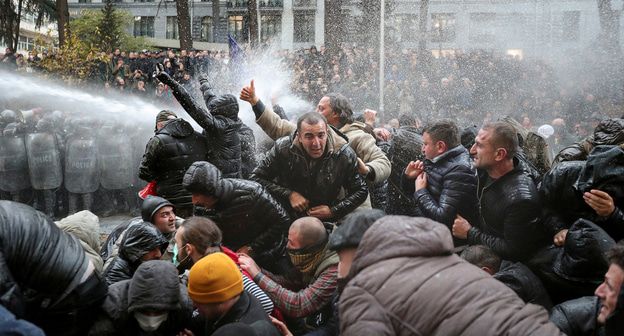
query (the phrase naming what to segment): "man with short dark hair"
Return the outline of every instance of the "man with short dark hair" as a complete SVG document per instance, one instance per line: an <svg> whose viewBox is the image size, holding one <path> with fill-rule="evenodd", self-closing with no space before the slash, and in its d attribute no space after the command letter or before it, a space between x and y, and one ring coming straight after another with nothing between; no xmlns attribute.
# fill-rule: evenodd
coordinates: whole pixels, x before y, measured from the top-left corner
<svg viewBox="0 0 624 336"><path fill-rule="evenodd" d="M622 297L624 284L624 240L620 240L607 254L610 265L603 282L596 290L593 297L588 296L573 300L567 301L554 307L550 319L555 324L568 336L595 335L621 335L624 329L624 298Z"/></svg>
<svg viewBox="0 0 624 336"><path fill-rule="evenodd" d="M366 185L357 171L357 159L354 152L346 143L346 139L329 132L326 120L321 114L310 112L300 117L297 122L297 130L290 136L279 139L254 171L251 178L263 185L286 207L293 212L293 217L312 216L324 220L337 220L355 209L366 199L368 192ZM338 199L342 188L346 197Z"/></svg>
<svg viewBox="0 0 624 336"><path fill-rule="evenodd" d="M450 230L457 215L467 218L469 222L478 222L477 178L470 162L470 157L467 150L460 144L459 130L455 123L449 120L441 120L426 127L423 133L423 140L422 151L425 157L424 161L412 161L408 165L403 176L403 187L406 192L413 195L419 211L423 216L445 224ZM455 239L456 245L466 243Z"/></svg>
<svg viewBox="0 0 624 336"><path fill-rule="evenodd" d="M484 245L490 248L498 255L504 259L514 261L521 261L529 259L540 247L544 246L548 240L542 227L541 216L541 206L538 192L531 178L523 172L518 161L514 156L518 149L518 140L515 130L507 124L502 122L485 124L479 131L474 144L470 151L474 158L474 165L477 169L478 175L478 191L479 206L482 221L471 222L460 216L455 219L452 230L454 236L461 239L467 239L470 245Z"/></svg>

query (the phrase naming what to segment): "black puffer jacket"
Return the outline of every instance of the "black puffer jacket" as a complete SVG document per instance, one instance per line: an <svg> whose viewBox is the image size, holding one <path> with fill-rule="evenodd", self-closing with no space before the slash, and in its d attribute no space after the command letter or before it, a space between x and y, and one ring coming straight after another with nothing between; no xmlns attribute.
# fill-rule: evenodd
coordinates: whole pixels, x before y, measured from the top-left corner
<svg viewBox="0 0 624 336"><path fill-rule="evenodd" d="M564 302L554 307L551 312L550 321L554 323L562 332L569 336L575 336L596 335L600 328L597 324L597 317L599 313L600 305L597 296L586 296L579 298Z"/></svg>
<svg viewBox="0 0 624 336"><path fill-rule="evenodd" d="M336 220L355 210L366 199L368 192L367 186L357 171L357 159L355 154L348 144L337 145L329 132L326 146L325 154L312 166L310 160L298 141L295 132L292 136L279 139L254 171L251 178L263 185L288 209L294 212L290 205L289 196L294 190L309 200L309 208L321 205L329 206ZM344 199L338 199L341 189L344 189L346 195Z"/></svg>
<svg viewBox="0 0 624 336"><path fill-rule="evenodd" d="M510 262L504 261L499 271L494 276L494 278L502 282L514 291L524 302L536 304L540 305L549 311L553 305L549 296L539 278L526 266L519 262L512 263Z"/></svg>
<svg viewBox="0 0 624 336"><path fill-rule="evenodd" d="M401 184L403 173L410 161L424 160L424 156L421 151L423 142L417 128L409 126L403 126L398 128L392 138L390 148L387 155L391 163L391 173L388 179L388 188L387 195L388 199L385 210L388 215L398 215L421 216L421 214L413 199L413 192L406 192L401 188Z"/></svg>
<svg viewBox="0 0 624 336"><path fill-rule="evenodd" d="M550 235L553 236L561 230L569 228L577 219L582 218L590 220L603 228L616 241L624 238L624 214L621 209L624 205L624 150L618 146L597 146L585 161L577 161L563 162L554 167L549 173L545 175L540 190L545 205L544 210L545 227L549 230ZM591 189L597 189L607 192L613 199L616 207L614 213L606 218L598 216L594 210L586 204L583 198L583 193Z"/></svg>
<svg viewBox="0 0 624 336"><path fill-rule="evenodd" d="M240 141L241 145L241 174L243 179L248 179L258 163L256 157L256 143L254 134L251 128L250 128L241 122L241 126L239 132Z"/></svg>
<svg viewBox="0 0 624 336"><path fill-rule="evenodd" d="M188 190L212 196L218 199L217 203L208 216L216 222L223 234L223 244L234 251L246 245L250 245L254 252L254 257L261 257L272 258L281 256L285 245L285 239L291 221L286 211L279 202L275 200L263 186L256 182L239 179L222 178L215 166L205 162L197 162L190 167L184 178L184 185Z"/></svg>
<svg viewBox="0 0 624 336"><path fill-rule="evenodd" d="M215 96L209 85L205 82L200 86L206 105L207 109L194 99L190 95L183 87L166 73L162 71L157 78L171 88L175 97L189 115L203 128L210 151L208 160L220 169L225 177L236 178L241 178L241 147L239 131L241 124L238 114L238 103L236 97L230 94Z"/></svg>
<svg viewBox="0 0 624 336"><path fill-rule="evenodd" d="M192 303L188 296L186 287L179 282L178 273L174 265L165 261L149 261L140 265L132 279L121 281L110 286L107 297L102 305L100 315L89 332L89 336L128 335L176 335L186 328L190 328L193 308ZM167 320L162 323L156 331L148 332L142 330L133 314L136 311L147 311L147 310L168 312Z"/></svg>
<svg viewBox="0 0 624 336"><path fill-rule="evenodd" d="M600 122L594 131L594 134L576 143L566 147L557 154L553 162L553 166L564 161L568 161L585 160L595 146L606 145L619 145L624 143L624 119L618 118L610 118Z"/></svg>
<svg viewBox="0 0 624 336"><path fill-rule="evenodd" d="M181 185L184 174L188 168L193 162L206 160L207 152L206 140L201 134L197 133L187 121L178 118L168 122L149 141L139 169L139 178L149 182L153 180L157 180L157 194L173 203L178 207L192 207L191 196Z"/></svg>
<svg viewBox="0 0 624 336"><path fill-rule="evenodd" d="M146 222L129 226L125 236L120 247L119 254L111 263L108 268L104 270L104 276L109 285L120 281L130 279L142 262L141 258L146 254L158 247L163 254L168 246L168 242L165 238L152 224Z"/></svg>
<svg viewBox="0 0 624 336"><path fill-rule="evenodd" d="M541 213L541 205L538 192L531 178L524 173L519 166L518 160L514 159L514 169L490 184L486 185L488 178L487 172L479 170L478 187L479 206L481 214L481 221L478 226L473 223L473 227L468 231L468 241L470 245L484 245L490 248L498 255L507 260L516 261L522 261L528 259L541 247L545 246L549 240L542 226Z"/></svg>
<svg viewBox="0 0 624 336"><path fill-rule="evenodd" d="M470 223L479 223L477 191L477 178L475 170L471 166L469 153L463 146L459 145L432 160L425 159L424 164L427 175L427 187L414 193L414 181L406 179L404 174L403 185L404 191L413 195L420 212L423 216L444 224L451 230L454 220L458 214L465 218Z"/></svg>
<svg viewBox="0 0 624 336"><path fill-rule="evenodd" d="M550 247L539 252L527 263L541 280L555 304L583 295L592 295L597 286L601 283L609 266L606 254L615 244L614 240L601 228L587 220L579 219L570 227L563 247Z"/></svg>
<svg viewBox="0 0 624 336"><path fill-rule="evenodd" d="M23 313L21 291L25 289L31 289L41 300L48 299L52 302L56 302L63 294L72 290L78 285L88 266L88 259L79 241L71 235L61 231L49 218L42 213L26 205L8 201L0 201L0 303L19 316Z"/></svg>

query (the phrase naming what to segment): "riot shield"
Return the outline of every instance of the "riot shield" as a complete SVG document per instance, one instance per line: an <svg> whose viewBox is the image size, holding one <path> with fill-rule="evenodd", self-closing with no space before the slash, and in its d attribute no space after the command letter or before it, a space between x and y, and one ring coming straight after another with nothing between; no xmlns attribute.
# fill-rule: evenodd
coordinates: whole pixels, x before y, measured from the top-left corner
<svg viewBox="0 0 624 336"><path fill-rule="evenodd" d="M26 135L26 146L28 158L28 162L30 177L30 181L33 188L37 190L43 190L54 189L60 187L63 179L61 157L58 145L54 134L48 133L34 133Z"/></svg>
<svg viewBox="0 0 624 336"><path fill-rule="evenodd" d="M89 193L94 192L98 189L100 182L100 174L97 159L98 148L94 138L84 138L76 137L68 139L66 146L65 167L65 187L69 192L76 193Z"/></svg>
<svg viewBox="0 0 624 336"><path fill-rule="evenodd" d="M132 152L132 146L129 136L122 134L111 134L108 136L98 138L98 158L100 170L100 182L103 188L111 190L124 189L130 187L133 182L134 162Z"/></svg>
<svg viewBox="0 0 624 336"><path fill-rule="evenodd" d="M0 136L0 190L8 192L16 192L30 187L29 170L27 154L23 136L8 136L6 137Z"/></svg>

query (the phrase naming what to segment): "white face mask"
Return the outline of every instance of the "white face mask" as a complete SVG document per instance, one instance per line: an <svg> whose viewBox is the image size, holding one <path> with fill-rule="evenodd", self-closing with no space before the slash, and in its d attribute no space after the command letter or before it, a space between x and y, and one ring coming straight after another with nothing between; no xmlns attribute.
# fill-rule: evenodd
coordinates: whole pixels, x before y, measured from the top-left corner
<svg viewBox="0 0 624 336"><path fill-rule="evenodd" d="M134 312L134 316L142 330L149 332L157 330L162 323L167 320L168 316L168 312L160 315L146 315L137 311Z"/></svg>

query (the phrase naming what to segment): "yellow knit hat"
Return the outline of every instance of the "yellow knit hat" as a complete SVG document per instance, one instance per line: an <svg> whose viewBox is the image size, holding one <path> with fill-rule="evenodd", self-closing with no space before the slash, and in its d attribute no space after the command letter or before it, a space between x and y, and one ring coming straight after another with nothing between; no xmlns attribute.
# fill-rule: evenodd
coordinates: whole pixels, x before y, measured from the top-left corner
<svg viewBox="0 0 624 336"><path fill-rule="evenodd" d="M242 274L234 262L226 255L222 253L214 253L204 257L194 264L190 270L188 281L188 293L191 299L196 303L203 304L224 302L242 293L243 289Z"/></svg>

